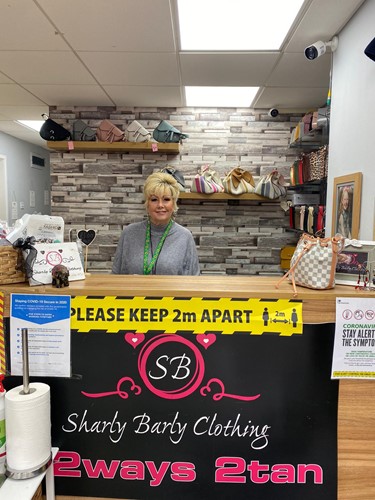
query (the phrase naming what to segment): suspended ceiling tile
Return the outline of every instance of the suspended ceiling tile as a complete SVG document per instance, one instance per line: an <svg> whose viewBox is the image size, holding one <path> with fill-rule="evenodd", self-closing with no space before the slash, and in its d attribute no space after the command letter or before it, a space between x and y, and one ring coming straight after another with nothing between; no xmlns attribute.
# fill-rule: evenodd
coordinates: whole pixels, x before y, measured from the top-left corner
<svg viewBox="0 0 375 500"><path fill-rule="evenodd" d="M56 51L69 49L66 44L59 35L55 33L55 28L37 6L35 2L27 0L7 0L1 2L0 29L0 50L49 50Z"/></svg>
<svg viewBox="0 0 375 500"><path fill-rule="evenodd" d="M21 125L12 120L9 120L5 121L0 121L0 126L2 131L9 133L16 131L25 135L31 136L35 134L34 133L38 134L38 132L32 131L32 130Z"/></svg>
<svg viewBox="0 0 375 500"><path fill-rule="evenodd" d="M117 106L168 107L181 107L183 104L180 87L176 86L104 86L105 89Z"/></svg>
<svg viewBox="0 0 375 500"><path fill-rule="evenodd" d="M272 87L266 87L254 105L255 108L269 108L274 107L280 109L298 109L307 111L311 109L320 107L326 104L327 92L327 88L298 88L294 87L290 88Z"/></svg>
<svg viewBox="0 0 375 500"><path fill-rule="evenodd" d="M84 66L74 54L70 52L60 52L56 53L48 51L39 52L37 51L0 51L0 69L7 75L19 83L24 84L88 84L96 82Z"/></svg>
<svg viewBox="0 0 375 500"><path fill-rule="evenodd" d="M278 64L267 81L267 85L274 87L276 86L287 87L291 85L301 87L321 87L325 85L329 86L329 76L331 60L331 54L327 53L320 57L314 60L309 60L301 53L287 53L282 56Z"/></svg>
<svg viewBox="0 0 375 500"><path fill-rule="evenodd" d="M297 27L290 41L285 48L286 52L303 52L305 47L319 40L328 42L334 34L338 34L359 7L365 0L313 0L310 5L305 15ZM306 39L310 40L306 43Z"/></svg>
<svg viewBox="0 0 375 500"><path fill-rule="evenodd" d="M0 106L0 113L5 119L18 120L40 120L43 113L48 114L49 110L48 105L44 105L40 106Z"/></svg>
<svg viewBox="0 0 375 500"><path fill-rule="evenodd" d="M38 98L34 96L29 92L20 86L16 84L2 84L0 87L0 105L15 105L20 106L37 105L44 104Z"/></svg>
<svg viewBox="0 0 375 500"><path fill-rule="evenodd" d="M58 105L85 106L101 106L114 105L99 85L26 85L25 87L33 93L38 96L50 106Z"/></svg>
<svg viewBox="0 0 375 500"><path fill-rule="evenodd" d="M180 52L180 58L181 72L183 85L194 86L259 86L263 84L270 74L280 55L278 52L256 53L214 53Z"/></svg>
<svg viewBox="0 0 375 500"><path fill-rule="evenodd" d="M157 86L166 85L179 85L179 78L176 57L174 53L138 53L116 52L109 53L79 52L80 56L90 70L101 84L106 85L153 85Z"/></svg>
<svg viewBox="0 0 375 500"><path fill-rule="evenodd" d="M165 0L112 0L108 1L98 0L65 0L61 2L51 2L51 0L39 0L39 3L47 14L59 28L74 50L83 51L171 51L175 50L174 36L170 6L170 2Z"/></svg>
<svg viewBox="0 0 375 500"><path fill-rule="evenodd" d="M12 80L2 73L0 71L0 84L9 83L9 84L13 83Z"/></svg>

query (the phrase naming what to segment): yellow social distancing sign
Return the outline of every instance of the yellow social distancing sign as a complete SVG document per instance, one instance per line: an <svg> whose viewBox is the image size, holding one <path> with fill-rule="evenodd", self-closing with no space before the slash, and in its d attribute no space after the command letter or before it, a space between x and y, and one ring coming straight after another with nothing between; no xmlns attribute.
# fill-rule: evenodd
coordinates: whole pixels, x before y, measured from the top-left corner
<svg viewBox="0 0 375 500"><path fill-rule="evenodd" d="M283 336L289 336L302 333L303 326L302 313L302 301L282 299L250 299L183 297L118 297L114 296L96 297L77 296L72 298L71 305L71 329L80 332L88 332L98 330L114 333L128 331L143 333L154 331L169 333L174 333L186 331L197 334L211 332L226 334L232 334L240 332L256 335L271 333Z"/></svg>

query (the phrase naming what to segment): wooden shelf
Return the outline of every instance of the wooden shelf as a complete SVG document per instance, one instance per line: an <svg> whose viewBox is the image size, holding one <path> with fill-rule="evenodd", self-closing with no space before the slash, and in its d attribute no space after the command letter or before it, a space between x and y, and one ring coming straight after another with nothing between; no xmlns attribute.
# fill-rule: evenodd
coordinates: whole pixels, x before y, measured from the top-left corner
<svg viewBox="0 0 375 500"><path fill-rule="evenodd" d="M280 203L280 199L272 200L268 198L252 193L248 193L240 195L233 195L226 193L220 193L206 194L191 192L180 192L179 199L200 200L204 201L223 200L250 200L263 202L267 202Z"/></svg>
<svg viewBox="0 0 375 500"><path fill-rule="evenodd" d="M67 152L79 151L80 152L106 152L113 153L122 152L145 153L156 153L179 154L179 143L159 143L149 142L137 143L120 141L111 143L98 141L47 141L47 147L52 150L56 151ZM154 152L152 148L155 143L158 149Z"/></svg>

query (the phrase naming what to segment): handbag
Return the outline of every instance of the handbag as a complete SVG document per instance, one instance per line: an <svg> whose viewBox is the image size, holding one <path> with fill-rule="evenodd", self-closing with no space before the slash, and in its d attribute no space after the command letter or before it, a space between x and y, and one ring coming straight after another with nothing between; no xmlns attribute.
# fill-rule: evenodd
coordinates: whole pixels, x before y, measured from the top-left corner
<svg viewBox="0 0 375 500"><path fill-rule="evenodd" d="M222 180L224 191L229 194L238 195L246 193L253 193L255 188L255 183L251 173L245 170L240 167L236 167L229 172Z"/></svg>
<svg viewBox="0 0 375 500"><path fill-rule="evenodd" d="M133 142L137 143L150 141L151 137L151 133L146 130L138 121L135 120L130 123L125 131L125 140L128 142Z"/></svg>
<svg viewBox="0 0 375 500"><path fill-rule="evenodd" d="M319 180L327 177L328 173L328 146L326 145L321 147L316 151L309 153L310 163L310 180Z"/></svg>
<svg viewBox="0 0 375 500"><path fill-rule="evenodd" d="M330 238L321 238L312 236L304 233L300 238L292 257L289 270L279 281L276 285L277 289L281 282L288 277L292 283L295 297L297 293L296 285L319 290L330 289L335 287L335 275L338 255L344 247L344 239L340 234Z"/></svg>
<svg viewBox="0 0 375 500"><path fill-rule="evenodd" d="M166 173L170 175L177 181L180 191L184 191L186 190L186 186L184 177L181 171L178 170L170 166L167 166L161 170L161 172Z"/></svg>
<svg viewBox="0 0 375 500"><path fill-rule="evenodd" d="M76 141L95 141L96 139L96 133L87 123L82 120L77 120L73 122L73 140Z"/></svg>
<svg viewBox="0 0 375 500"><path fill-rule="evenodd" d="M111 142L109 143L122 141L124 138L124 132L117 127L109 120L105 118L100 124L96 132L96 136L98 141Z"/></svg>
<svg viewBox="0 0 375 500"><path fill-rule="evenodd" d="M61 125L56 122L50 118L45 114L40 115L46 120L41 127L39 133L41 137L45 140L50 141L63 141L70 140L71 136L70 132Z"/></svg>
<svg viewBox="0 0 375 500"><path fill-rule="evenodd" d="M194 178L192 182L191 188L191 192L203 193L208 194L223 192L224 188L221 179L213 169L211 169L209 165L202 166L201 173L197 174Z"/></svg>
<svg viewBox="0 0 375 500"><path fill-rule="evenodd" d="M285 184L284 178L276 169L270 173L266 175L260 177L255 189L255 193L261 196L266 197L270 199L275 199L286 196L287 190Z"/></svg>
<svg viewBox="0 0 375 500"><path fill-rule="evenodd" d="M163 119L154 130L153 133L153 137L156 141L164 143L179 143L183 139L190 137L188 135L183 133L179 130Z"/></svg>

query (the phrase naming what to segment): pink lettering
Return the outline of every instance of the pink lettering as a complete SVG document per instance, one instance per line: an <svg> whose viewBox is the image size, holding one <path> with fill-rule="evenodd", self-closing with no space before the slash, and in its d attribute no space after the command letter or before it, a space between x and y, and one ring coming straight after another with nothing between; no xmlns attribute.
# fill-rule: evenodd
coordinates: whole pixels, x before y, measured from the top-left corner
<svg viewBox="0 0 375 500"><path fill-rule="evenodd" d="M171 480L178 482L191 482L195 481L196 477L195 467L193 463L189 462L178 462L171 464Z"/></svg>
<svg viewBox="0 0 375 500"><path fill-rule="evenodd" d="M161 483L169 467L170 463L171 462L165 462L163 461L159 469L157 469L154 462L152 461L146 461L146 466L147 466L152 477L152 481L150 481L150 486L160 486Z"/></svg>
<svg viewBox="0 0 375 500"><path fill-rule="evenodd" d="M215 463L216 467L221 467L216 471L215 478L215 482L222 483L246 483L246 476L239 476L239 474L243 474L246 469L246 463L244 459L239 457L219 457Z"/></svg>
<svg viewBox="0 0 375 500"><path fill-rule="evenodd" d="M121 464L120 478L127 480L145 480L145 468L143 463L139 461L123 461Z"/></svg>
<svg viewBox="0 0 375 500"><path fill-rule="evenodd" d="M82 462L86 470L87 476L91 478L97 479L101 474L104 479L113 479L116 473L119 466L120 462L119 460L112 460L108 469L105 460L100 460L96 461L95 466L93 466L91 460L87 459L83 459Z"/></svg>
<svg viewBox="0 0 375 500"><path fill-rule="evenodd" d="M299 464L297 477L298 483L306 483L307 476L307 472L313 472L314 479L314 483L319 484L323 484L323 471L321 467L319 465L315 464Z"/></svg>
<svg viewBox="0 0 375 500"><path fill-rule="evenodd" d="M54 473L55 477L81 477L81 471L77 470L72 471L72 469L76 469L80 466L81 460L80 455L75 452L58 452L54 460Z"/></svg>

